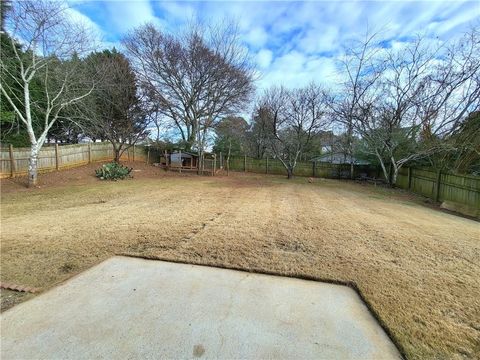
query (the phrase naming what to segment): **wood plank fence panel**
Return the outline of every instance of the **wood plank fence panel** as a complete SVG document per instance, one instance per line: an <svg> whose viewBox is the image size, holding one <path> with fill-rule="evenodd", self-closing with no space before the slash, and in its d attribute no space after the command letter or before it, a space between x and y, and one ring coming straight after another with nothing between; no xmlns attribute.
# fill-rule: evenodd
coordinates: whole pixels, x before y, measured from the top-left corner
<svg viewBox="0 0 480 360"><path fill-rule="evenodd" d="M440 178L440 184L438 202L449 201L461 204L467 205L474 208L480 209L480 177L474 176L441 173ZM424 169L411 168L411 191L415 193L419 194L435 200L436 192L437 172L432 170ZM404 189L408 189L408 168L401 169L397 181L397 186Z"/></svg>
<svg viewBox="0 0 480 360"><path fill-rule="evenodd" d="M476 208L480 208L480 177L475 176L457 175L441 173L440 180L440 184L438 201L451 201ZM397 179L397 185L399 188L408 189L410 184L410 191L430 198L435 199L437 191L437 184L438 172L434 170L415 168L409 169L405 167L400 169ZM322 163L316 163L315 168L315 177L330 178L336 179L341 178L349 178L350 174L350 169L348 165L342 165ZM266 159L262 159L246 158L247 172L262 173L266 173ZM299 161L293 175L298 176L313 177L313 169L312 162ZM268 174L286 175L286 171L281 162L277 159L268 158ZM368 166L354 166L354 177L358 177L362 174L371 177L379 177L378 170ZM230 157L230 170L235 171L243 171L244 167L244 157Z"/></svg>
<svg viewBox="0 0 480 360"><path fill-rule="evenodd" d="M57 169L57 158L58 160L58 169L64 169L87 164L90 162L108 161L113 159L114 155L113 149L111 143L86 143L84 144L79 144L63 145L59 144L58 149L58 159L56 153L54 144L45 145L40 151L38 161L38 169L40 173L49 171L53 171ZM11 168L10 150L8 146L0 148L0 178L25 175L28 171L30 148L13 148L14 166L14 172ZM135 157L132 146L122 155L121 160L125 161L129 160L146 161L146 151L144 146L135 146Z"/></svg>
<svg viewBox="0 0 480 360"><path fill-rule="evenodd" d="M475 207L480 208L480 179L478 178L467 176L461 176L450 174L442 174L441 179L440 193L439 200L442 201L451 201Z"/></svg>
<svg viewBox="0 0 480 360"><path fill-rule="evenodd" d="M397 177L397 186L403 189L408 189L409 184L408 181L408 169L406 168L401 168Z"/></svg>
<svg viewBox="0 0 480 360"><path fill-rule="evenodd" d="M295 167L294 176L312 177L335 178L350 178L350 169L349 165L342 165L322 163L317 163L315 167L315 175L312 161L299 161ZM246 172L275 174L278 175L285 175L286 171L280 160L269 158L268 161L268 172L267 169L267 159L246 158ZM233 171L243 171L245 164L245 158L237 156L230 156L230 169ZM359 177L361 174L372 177L376 175L376 170L368 166L355 166L355 177Z"/></svg>
<svg viewBox="0 0 480 360"><path fill-rule="evenodd" d="M436 172L422 169L418 169L414 168L416 169L412 169L412 173L411 190L416 193L423 195L430 198L434 198L435 192Z"/></svg>
<svg viewBox="0 0 480 360"><path fill-rule="evenodd" d="M441 173L438 194L438 201L450 201L480 209L480 177ZM58 168L61 169L78 166L93 162L113 160L114 154L112 145L108 143L93 143L89 144L58 145ZM408 189L415 193L434 199L437 194L438 172L429 169L409 168L401 168L397 180L397 186L404 189ZM0 177L26 175L28 168L29 148L12 148L12 155L8 146L0 148ZM281 162L277 159L259 159L240 157L230 157L230 171L243 171L245 167L247 172L287 175ZM349 166L323 163L316 163L314 168L312 162L299 161L293 174L297 176L332 178L349 178ZM54 144L44 146L41 150L39 156L39 172L54 171L57 167L57 158ZM147 162L147 149L143 146L135 146L135 148L131 147L122 154L121 161L133 160ZM366 166L354 166L355 178L363 174L372 177L377 175L375 170ZM14 172L11 168L11 154L14 159ZM216 168L220 166L219 160L217 160ZM223 161L225 165L225 155Z"/></svg>

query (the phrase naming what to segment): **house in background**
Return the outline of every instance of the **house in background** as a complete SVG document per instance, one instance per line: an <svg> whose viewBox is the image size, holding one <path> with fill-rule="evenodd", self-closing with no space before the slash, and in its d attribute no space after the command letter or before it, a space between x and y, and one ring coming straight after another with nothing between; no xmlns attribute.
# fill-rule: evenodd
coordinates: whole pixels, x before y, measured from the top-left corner
<svg viewBox="0 0 480 360"><path fill-rule="evenodd" d="M332 144L328 143L322 143L321 148L321 154L328 154L332 152Z"/></svg>
<svg viewBox="0 0 480 360"><path fill-rule="evenodd" d="M343 152L332 152L327 154L321 155L310 160L316 164L317 174L325 174L319 176L329 176L338 178L347 179L352 177L351 169L350 165L352 161L354 166L353 173L353 178L366 178L370 176L375 176L375 172L373 168L370 167L371 163L362 159L350 156Z"/></svg>
<svg viewBox="0 0 480 360"><path fill-rule="evenodd" d="M337 141L337 138L332 131L320 131L318 135L319 140L321 145L320 150L321 150L321 154L325 154L330 153L333 151L335 142Z"/></svg>
<svg viewBox="0 0 480 360"><path fill-rule="evenodd" d="M353 161L353 165L370 165L370 162L360 159L351 156L343 152L330 152L311 159L311 161L314 161L318 163L337 164L337 165L344 164L349 164Z"/></svg>

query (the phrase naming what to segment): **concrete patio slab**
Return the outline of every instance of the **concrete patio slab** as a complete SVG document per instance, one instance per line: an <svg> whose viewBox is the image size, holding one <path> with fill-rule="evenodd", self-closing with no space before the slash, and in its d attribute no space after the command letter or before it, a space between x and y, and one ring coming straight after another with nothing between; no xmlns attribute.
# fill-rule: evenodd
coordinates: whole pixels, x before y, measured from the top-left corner
<svg viewBox="0 0 480 360"><path fill-rule="evenodd" d="M400 358L399 352L368 310L355 291L349 287L296 279L199 266L123 257L114 257L90 269L48 292L8 310L1 315L1 359L79 359L106 358L110 359L207 358L236 359L242 358L295 359L328 358L383 359Z"/></svg>

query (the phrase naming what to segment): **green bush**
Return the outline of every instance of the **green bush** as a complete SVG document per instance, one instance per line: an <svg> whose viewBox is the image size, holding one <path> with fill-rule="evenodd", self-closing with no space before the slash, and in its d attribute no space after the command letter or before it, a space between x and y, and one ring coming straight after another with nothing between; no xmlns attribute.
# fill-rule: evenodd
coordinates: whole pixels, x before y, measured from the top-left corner
<svg viewBox="0 0 480 360"><path fill-rule="evenodd" d="M105 164L99 169L95 170L96 176L102 180L115 180L124 179L131 176L130 174L133 168L129 168L120 164L116 162L112 162Z"/></svg>

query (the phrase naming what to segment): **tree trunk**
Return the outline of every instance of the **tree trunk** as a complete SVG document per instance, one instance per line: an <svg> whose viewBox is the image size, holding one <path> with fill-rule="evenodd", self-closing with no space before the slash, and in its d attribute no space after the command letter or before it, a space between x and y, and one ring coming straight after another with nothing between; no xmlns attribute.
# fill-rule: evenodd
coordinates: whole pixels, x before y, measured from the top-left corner
<svg viewBox="0 0 480 360"><path fill-rule="evenodd" d="M379 161L384 175L385 181L389 182L389 174L386 169L384 162L382 158L376 149L376 154Z"/></svg>
<svg viewBox="0 0 480 360"><path fill-rule="evenodd" d="M198 162L197 175L202 175L203 163L202 153L199 149L198 154Z"/></svg>
<svg viewBox="0 0 480 360"><path fill-rule="evenodd" d="M31 147L31 151L29 160L28 175L28 187L33 187L37 185L38 165L38 157L39 149L37 144L32 144Z"/></svg>
<svg viewBox="0 0 480 360"><path fill-rule="evenodd" d="M388 183L391 187L392 186L393 170L393 164L391 161L389 165L388 178Z"/></svg>
<svg viewBox="0 0 480 360"><path fill-rule="evenodd" d="M293 169L289 167L287 169L287 178L289 179L293 178Z"/></svg>
<svg viewBox="0 0 480 360"><path fill-rule="evenodd" d="M397 165L392 155L391 159L390 178L390 185L391 187L395 187L396 186L396 182L399 170L401 166L402 165L398 166Z"/></svg>
<svg viewBox="0 0 480 360"><path fill-rule="evenodd" d="M389 175L383 162L382 160L381 162L381 166L384 177L386 182L388 183L389 181Z"/></svg>
<svg viewBox="0 0 480 360"><path fill-rule="evenodd" d="M114 162L119 163L120 161L121 154L120 152L121 148L119 147L113 146L114 148Z"/></svg>
<svg viewBox="0 0 480 360"><path fill-rule="evenodd" d="M353 181L354 177L354 170L353 151L353 126L351 118L348 127L348 131L347 135L348 139L348 154L350 157L350 177Z"/></svg>
<svg viewBox="0 0 480 360"><path fill-rule="evenodd" d="M192 132L189 137L188 137L185 145L185 149L187 152L191 151L193 146L195 143L197 135L196 132L192 131ZM200 148L200 144L199 142L199 146ZM200 139L199 140L200 142Z"/></svg>
<svg viewBox="0 0 480 360"><path fill-rule="evenodd" d="M398 175L398 170L400 170L396 167L395 167L391 180L391 186L394 187L396 186L397 177Z"/></svg>

